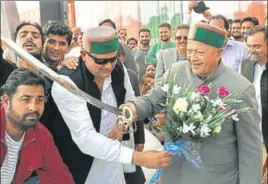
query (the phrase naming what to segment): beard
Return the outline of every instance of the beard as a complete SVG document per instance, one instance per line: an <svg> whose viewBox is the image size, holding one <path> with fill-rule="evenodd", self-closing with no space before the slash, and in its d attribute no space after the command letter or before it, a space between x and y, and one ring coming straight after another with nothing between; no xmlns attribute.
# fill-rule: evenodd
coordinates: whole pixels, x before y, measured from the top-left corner
<svg viewBox="0 0 268 184"><path fill-rule="evenodd" d="M238 39L242 38L242 35L240 34L241 35L237 34L233 34L233 36L232 34L233 38Z"/></svg>
<svg viewBox="0 0 268 184"><path fill-rule="evenodd" d="M7 113L7 117L9 120L11 122L17 127L22 130L26 130L30 128L35 126L39 120L41 116L37 111L31 112L29 112L25 114L21 117L14 111L11 105ZM34 119L27 119L27 116L31 115L34 114L36 115L36 118Z"/></svg>
<svg viewBox="0 0 268 184"><path fill-rule="evenodd" d="M161 40L164 41L169 41L170 40L170 36L168 37L164 36L166 37L161 37Z"/></svg>
<svg viewBox="0 0 268 184"><path fill-rule="evenodd" d="M151 40L143 40L142 39L141 44L145 45L149 45L150 41Z"/></svg>
<svg viewBox="0 0 268 184"><path fill-rule="evenodd" d="M261 57L260 56L256 54L252 54L251 56L250 54L250 59L254 62L258 63L261 59Z"/></svg>

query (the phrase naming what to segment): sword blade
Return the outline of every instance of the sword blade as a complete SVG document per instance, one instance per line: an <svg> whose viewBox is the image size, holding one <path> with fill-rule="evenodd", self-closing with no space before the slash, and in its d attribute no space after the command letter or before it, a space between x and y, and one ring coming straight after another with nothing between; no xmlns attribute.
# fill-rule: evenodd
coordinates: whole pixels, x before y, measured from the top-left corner
<svg viewBox="0 0 268 184"><path fill-rule="evenodd" d="M58 74L45 65L40 61L27 52L22 48L19 46L14 42L4 37L1 37L1 40L6 43L8 47L9 47L13 50L22 58L28 63L34 67L35 69L48 78L53 81L56 82L72 93L79 97L83 99L87 102L97 107L97 108L105 110L113 113L117 115L121 115L122 110L120 109L105 103L95 98L76 87L71 84L70 82L63 78Z"/></svg>

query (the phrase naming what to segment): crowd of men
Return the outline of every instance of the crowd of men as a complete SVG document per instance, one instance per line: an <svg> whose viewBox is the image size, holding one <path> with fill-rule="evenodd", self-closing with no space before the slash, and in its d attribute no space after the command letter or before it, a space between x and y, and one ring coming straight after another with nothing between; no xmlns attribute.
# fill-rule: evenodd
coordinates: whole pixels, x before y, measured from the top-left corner
<svg viewBox="0 0 268 184"><path fill-rule="evenodd" d="M73 86L106 103L116 107L129 106L138 117L134 123L138 130L125 133L124 124L116 124L116 115L87 103L58 84L40 75L36 69L17 54L16 61L10 61L7 50L1 49L0 74L1 98L1 153L0 157L1 177L1 184L39 183L78 184L145 184L145 177L140 166L151 168L167 168L160 184L193 184L197 182L206 184L216 178L221 184L249 184L261 182L261 167L268 149L268 111L267 38L267 17L265 26L261 26L256 18L252 17L230 20L221 15L212 15L206 10L203 17L207 19L192 29L212 29L219 35L227 35L223 45L219 47L212 42L195 41L195 36L190 35L190 24L180 24L173 30L169 23L163 23L158 26L160 38L158 43L150 45L151 36L149 29L140 29L138 40L127 35L127 29L123 28L118 29L111 19L102 20L97 27L83 30L69 27L57 21L50 21L44 26L28 21L21 22L15 29L14 41L25 50L49 68L56 72ZM166 121L166 113L159 106L166 95L160 90L170 71L178 73L181 78L204 83L207 79L232 86L236 91L245 91L245 101L257 110L242 117L241 122L225 128L225 132L217 137L212 147L208 142L203 150L212 150L210 157L204 156L205 162L209 163L206 172L197 171L185 163L178 164L178 159L173 158L173 165L171 154L163 151L143 151L145 142L144 127L149 128L163 144L165 135L159 129ZM196 4L189 3L189 16ZM189 75L187 61L194 75ZM227 155L220 156L224 149ZM204 34L204 40L211 39ZM148 123L150 127L143 125Z"/></svg>

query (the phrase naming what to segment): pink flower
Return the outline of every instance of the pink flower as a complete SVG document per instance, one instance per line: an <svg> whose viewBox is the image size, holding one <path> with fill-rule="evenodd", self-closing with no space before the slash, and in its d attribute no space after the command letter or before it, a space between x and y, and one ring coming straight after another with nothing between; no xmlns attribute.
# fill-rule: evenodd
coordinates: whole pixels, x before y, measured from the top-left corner
<svg viewBox="0 0 268 184"><path fill-rule="evenodd" d="M210 92L211 91L209 87L207 86L209 85L201 85L197 87L197 91L205 95L208 95Z"/></svg>
<svg viewBox="0 0 268 184"><path fill-rule="evenodd" d="M229 95L230 94L228 90L224 87L223 86L221 87L217 90L217 94L221 97L225 97Z"/></svg>

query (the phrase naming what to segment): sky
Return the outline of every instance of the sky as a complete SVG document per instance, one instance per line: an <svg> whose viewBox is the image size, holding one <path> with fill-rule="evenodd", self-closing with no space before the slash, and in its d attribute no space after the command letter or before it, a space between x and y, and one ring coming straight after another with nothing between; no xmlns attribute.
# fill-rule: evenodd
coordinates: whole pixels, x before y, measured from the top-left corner
<svg viewBox="0 0 268 184"><path fill-rule="evenodd" d="M114 19L120 11L122 13L123 17L127 17L129 15L135 18L138 18L137 11L137 5L138 1L75 1L76 13L76 21L77 25L83 28L96 25L102 20L106 18ZM146 23L149 17L151 17L154 13L156 16L158 8L159 9L166 4L168 4L175 8L170 12L169 18L174 11L180 12L180 1L159 1L159 7L155 6L158 4L150 1L139 1L142 11L143 12L147 12L142 15L142 22ZM228 18L232 18L233 14L238 8L238 1L204 1L207 7L211 7L209 11L213 14L222 14ZM39 1L16 1L19 13L31 9L39 8ZM200 15L194 13L192 16L193 23L197 22L204 18ZM188 10L188 1L182 1L184 15ZM247 4L252 1L242 1L241 0L242 4Z"/></svg>

